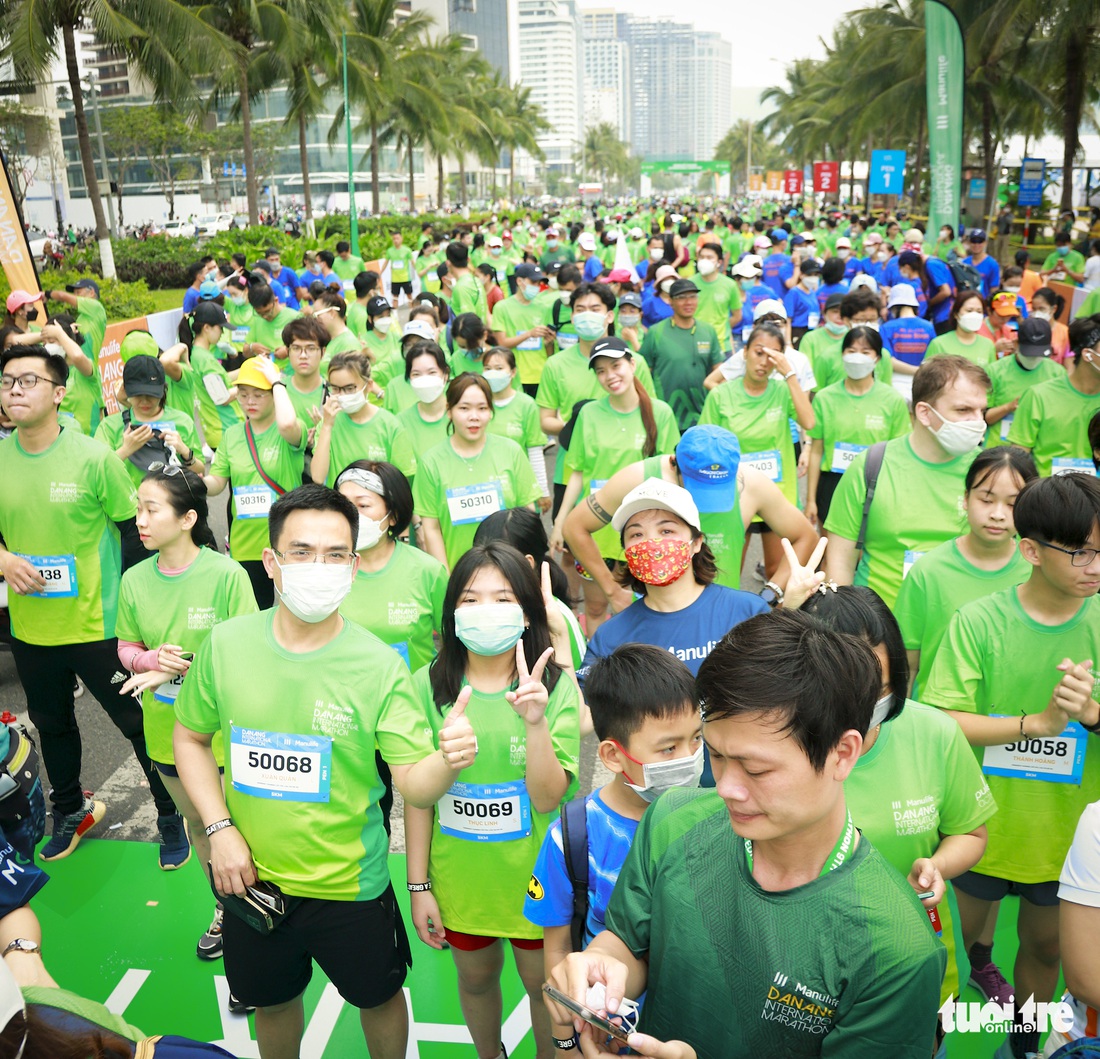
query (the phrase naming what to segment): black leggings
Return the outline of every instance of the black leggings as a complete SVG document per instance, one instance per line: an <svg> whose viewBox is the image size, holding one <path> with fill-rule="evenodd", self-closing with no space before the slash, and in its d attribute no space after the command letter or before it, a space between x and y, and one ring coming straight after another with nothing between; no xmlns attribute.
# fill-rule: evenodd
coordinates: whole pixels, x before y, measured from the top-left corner
<svg viewBox="0 0 1100 1059"><path fill-rule="evenodd" d="M833 496L837 487L843 476L842 474L835 472L822 470L818 482L815 499L818 511L818 523L823 527L830 509Z"/></svg>
<svg viewBox="0 0 1100 1059"><path fill-rule="evenodd" d="M262 560L241 560L240 564L246 572L250 580L258 608L263 611L274 606L274 583L265 570Z"/></svg>
<svg viewBox="0 0 1100 1059"><path fill-rule="evenodd" d="M175 814L177 810L158 773L151 763L146 749L141 706L131 695L119 695L119 688L127 676L118 660L116 639L79 644L51 646L32 645L14 639L12 643L13 658L27 699L29 716L38 731L42 758L52 788L51 799L55 811L68 814L78 811L83 804L83 791L80 779L82 748L73 699L75 677L79 676L119 730L131 743L136 757L148 780L159 815Z"/></svg>

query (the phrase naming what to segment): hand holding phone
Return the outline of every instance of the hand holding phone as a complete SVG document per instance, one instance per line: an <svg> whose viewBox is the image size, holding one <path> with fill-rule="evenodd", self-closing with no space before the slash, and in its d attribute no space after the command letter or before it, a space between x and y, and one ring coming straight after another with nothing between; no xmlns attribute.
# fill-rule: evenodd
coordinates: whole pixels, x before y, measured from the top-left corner
<svg viewBox="0 0 1100 1059"><path fill-rule="evenodd" d="M624 1044L628 1044L628 1030L623 1026L615 1023L585 1005L578 1002L547 983L543 988L548 997L594 1027L605 1033L612 1038Z"/></svg>

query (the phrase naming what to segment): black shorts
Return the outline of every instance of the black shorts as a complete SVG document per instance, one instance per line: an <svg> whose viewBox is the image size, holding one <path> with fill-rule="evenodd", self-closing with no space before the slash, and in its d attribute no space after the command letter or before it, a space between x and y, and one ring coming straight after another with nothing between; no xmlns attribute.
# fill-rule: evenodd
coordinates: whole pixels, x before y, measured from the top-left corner
<svg viewBox="0 0 1100 1059"><path fill-rule="evenodd" d="M1031 904L1040 907L1055 907L1059 905L1058 890L1059 884L1058 880L1036 883L1020 883L971 871L966 871L952 880L953 885L963 893L980 900L996 902L1011 894L1017 895Z"/></svg>
<svg viewBox="0 0 1100 1059"><path fill-rule="evenodd" d="M413 292L413 285L411 281L391 284L391 292L395 297L400 294L403 293L411 299Z"/></svg>
<svg viewBox="0 0 1100 1059"><path fill-rule="evenodd" d="M225 972L233 995L251 1006L270 1007L286 1003L301 995L311 980L314 959L347 1003L365 1010L387 1003L402 987L412 960L407 934L391 885L378 899L363 901L338 901L304 898L270 935L259 934L235 915L227 914L223 922Z"/></svg>

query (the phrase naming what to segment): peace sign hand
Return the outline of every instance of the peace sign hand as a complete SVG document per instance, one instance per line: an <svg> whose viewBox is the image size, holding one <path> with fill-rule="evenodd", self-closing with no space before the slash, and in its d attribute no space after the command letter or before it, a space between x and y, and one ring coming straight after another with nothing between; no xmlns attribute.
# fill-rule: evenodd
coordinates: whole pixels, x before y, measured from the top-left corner
<svg viewBox="0 0 1100 1059"><path fill-rule="evenodd" d="M528 726L535 727L543 721L548 703L548 692L541 679L547 663L554 653L553 647L547 648L539 657L532 670L528 671L523 643L521 639L516 646L516 665L519 676L517 691L506 693L506 697L512 707Z"/></svg>
<svg viewBox="0 0 1100 1059"><path fill-rule="evenodd" d="M799 608L818 588L825 581L825 571L817 569L820 564L828 542L827 538L821 537L805 566L800 563L789 540L782 537L781 542L790 572L785 590L783 603L784 609L793 610Z"/></svg>
<svg viewBox="0 0 1100 1059"><path fill-rule="evenodd" d="M458 771L473 764L478 750L477 739L472 725L465 712L473 691L471 685L466 685L460 692L451 711L447 715L439 735L439 745L445 762L451 769Z"/></svg>

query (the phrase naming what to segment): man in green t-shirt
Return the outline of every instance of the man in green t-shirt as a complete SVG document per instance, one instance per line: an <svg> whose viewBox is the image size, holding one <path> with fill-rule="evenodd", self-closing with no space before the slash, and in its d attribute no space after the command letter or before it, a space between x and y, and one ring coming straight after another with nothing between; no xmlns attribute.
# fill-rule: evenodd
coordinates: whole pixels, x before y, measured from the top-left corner
<svg viewBox="0 0 1100 1059"><path fill-rule="evenodd" d="M534 396L547 360L546 343L554 339L555 334L550 325L550 307L539 300L540 284L546 279L537 265L525 263L516 267L517 293L497 303L492 315L491 324L494 343L514 351L520 381L527 393Z"/></svg>
<svg viewBox="0 0 1100 1059"><path fill-rule="evenodd" d="M225 969L233 994L256 1008L256 1033L261 1059L298 1054L303 1022L302 996L315 960L347 1002L358 1008L370 1055L392 1059L405 1057L409 1017L401 989L412 957L387 870L387 838L378 804L385 790L374 760L376 743L407 803L429 810L453 783L456 771L473 763L478 749L462 695L440 734L440 751L435 751L405 665L396 652L342 616L338 608L351 589L359 561L355 548L359 516L351 502L334 490L312 483L289 491L271 507L263 563L279 594L276 608L216 625L196 655L176 704L175 755L180 777L210 837L212 882L219 894L242 896L258 882L281 891L288 910L265 935L228 913L223 924ZM224 787L211 748L214 733L221 731L226 745Z"/></svg>
<svg viewBox="0 0 1100 1059"><path fill-rule="evenodd" d="M965 949L979 941L991 910L1011 891L1020 896L1017 931L1020 943L1013 976L1018 1010L1023 1001L1050 1002L1059 977L1058 879L1078 821L1086 806L1100 797L1100 755L1095 739L1100 730L1100 705L1093 667L1100 654L1100 483L1092 475L1073 473L1030 481L1018 495L1012 512L1021 554L1032 569L1026 582L964 605L953 617L930 672L923 699L953 716L981 761L999 810L988 822L988 842L982 858L973 868L954 879ZM1040 1034L1030 1026L1016 1025L1008 1034L1012 1056L1037 1054Z"/></svg>
<svg viewBox="0 0 1100 1059"><path fill-rule="evenodd" d="M723 353L728 355L732 348L731 331L741 323L742 313L740 291L735 281L720 273L719 267L724 252L718 242L709 242L702 245L697 252L697 275L693 280L699 292L697 318L715 328Z"/></svg>
<svg viewBox="0 0 1100 1059"><path fill-rule="evenodd" d="M964 481L986 431L984 416L990 383L983 368L962 357L946 355L925 360L913 377L911 434L887 442L869 515L862 554L857 551L867 487L865 475L866 450L855 457L836 489L824 528L830 541L825 560L826 574L836 583L870 586L892 608L905 575L925 552L965 531Z"/></svg>
<svg viewBox="0 0 1100 1059"><path fill-rule="evenodd" d="M673 408L681 432L696 424L706 396L704 381L711 370L725 359L718 336L714 328L696 317L700 296L696 284L690 279L674 280L669 293L673 316L659 322L647 332L642 342L640 353L651 369L659 396Z"/></svg>
<svg viewBox="0 0 1100 1059"><path fill-rule="evenodd" d="M1071 237L1068 232L1061 231L1055 234L1055 250L1047 256L1040 270L1040 276L1044 284L1051 280L1068 282L1078 285L1084 282L1085 258L1081 253L1073 249Z"/></svg>
<svg viewBox="0 0 1100 1059"><path fill-rule="evenodd" d="M0 353L0 402L17 431L0 445L0 571L8 585L13 657L26 697L30 719L38 730L42 757L51 787L53 833L39 855L46 861L69 856L84 835L102 819L106 806L85 793L80 780L81 740L74 709L73 688L78 675L131 745L148 780L159 817L175 817L177 810L147 754L141 709L132 697L117 694L122 679L116 649L115 624L124 554L128 564L146 558L135 527L136 494L122 461L103 442L59 426L58 413L69 370L64 358L50 354L43 346L19 346Z"/></svg>
<svg viewBox="0 0 1100 1059"><path fill-rule="evenodd" d="M751 618L734 627L703 662L696 679L716 790L669 790L645 813L606 910L605 929L582 953L571 954L550 973L550 984L575 1000L616 1012L622 999L646 993L639 1034L630 1036L630 1046L642 1055L715 1059L749 1056L891 1056L897 1059L926 1059L933 1046L946 955L915 892L858 831L845 803L844 781L858 760L881 687L880 666L869 648L796 613L779 610ZM596 1034L583 1028L585 1054L597 1055ZM588 1001L589 987L597 982L605 987L604 1001ZM567 1024L574 1019L563 1007L555 1020Z"/></svg>
<svg viewBox="0 0 1100 1059"><path fill-rule="evenodd" d="M75 416L89 435L94 435L104 411L104 405L99 367L99 355L104 342L107 323L106 311L99 299L99 284L91 278L84 278L69 286L64 290L50 290L48 299L69 305L74 310L75 326L79 331L82 350L91 362L93 370L89 377L79 373L70 375L62 410Z"/></svg>
<svg viewBox="0 0 1100 1059"><path fill-rule="evenodd" d="M412 271L414 256L410 248L404 245L402 232L394 230L390 233L392 244L385 252L391 295L390 299L396 307L401 293L411 300L413 292Z"/></svg>
<svg viewBox="0 0 1100 1059"><path fill-rule="evenodd" d="M486 294L483 286L472 273L469 267L469 250L462 242L450 242L446 250L447 272L445 278L449 287L450 312L455 316L468 312L474 313L488 324L489 314Z"/></svg>
<svg viewBox="0 0 1100 1059"><path fill-rule="evenodd" d="M242 349L244 357L271 355L281 371L286 369L286 350L281 337L283 328L291 321L302 314L280 304L267 282L249 285L248 300L254 311L249 327L247 338Z"/></svg>
<svg viewBox="0 0 1100 1059"><path fill-rule="evenodd" d="M332 271L342 280L345 291L350 288L356 275L363 271L365 267L363 259L351 253L350 243L346 241L340 241L336 243L335 257L332 263Z"/></svg>

